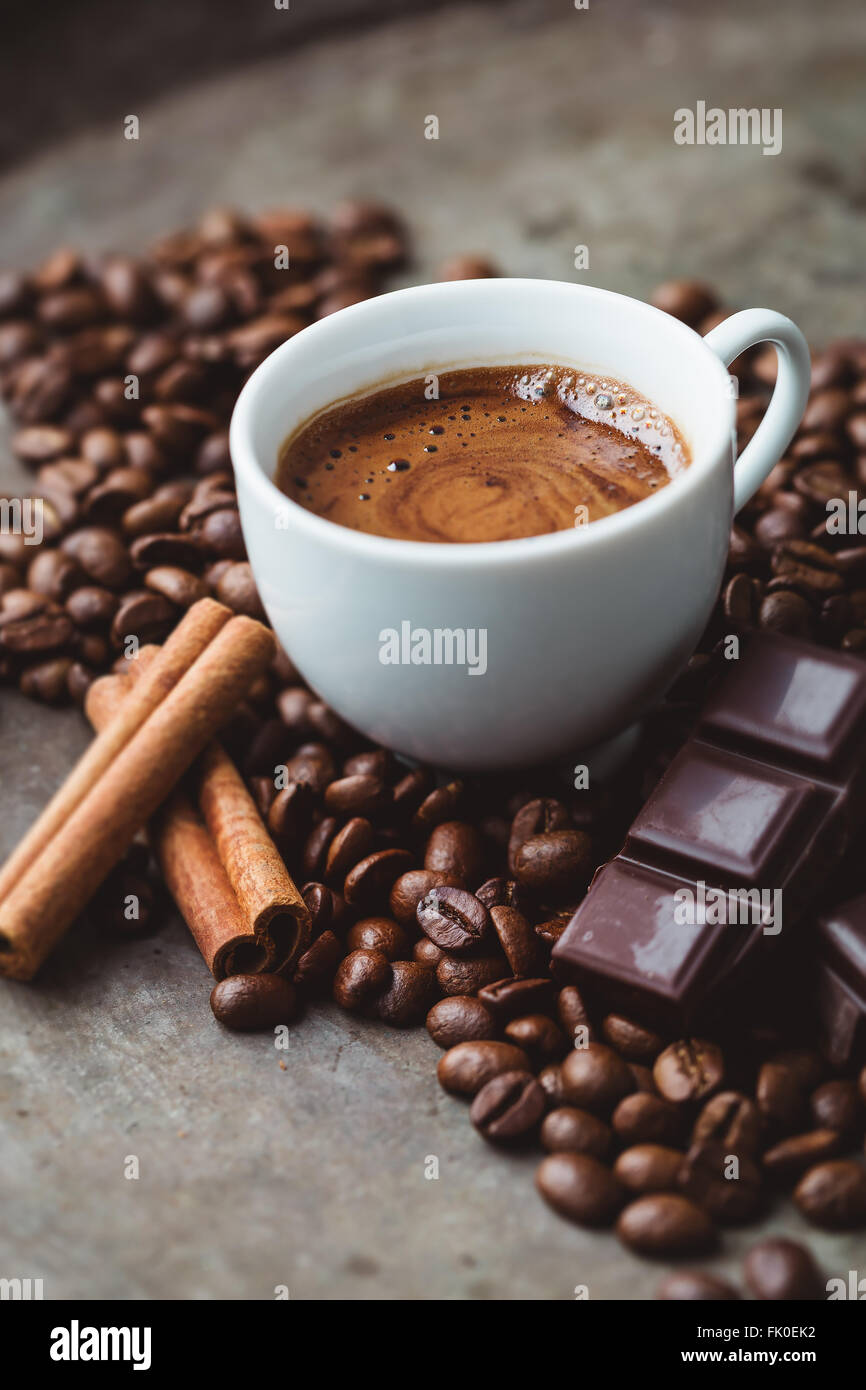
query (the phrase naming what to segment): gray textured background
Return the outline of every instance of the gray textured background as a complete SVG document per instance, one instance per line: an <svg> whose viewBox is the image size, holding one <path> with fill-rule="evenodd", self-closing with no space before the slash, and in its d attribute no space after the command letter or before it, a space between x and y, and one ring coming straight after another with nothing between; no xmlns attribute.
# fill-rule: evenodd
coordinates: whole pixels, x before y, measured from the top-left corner
<svg viewBox="0 0 866 1390"><path fill-rule="evenodd" d="M376 26L368 4L315 6L327 30L316 38L309 5L293 0L282 34L260 20L244 44L221 4L209 5L199 28L146 11L112 27L99 21L100 5L82 6L73 47L62 31L25 28L8 48L3 112L28 152L0 174L2 261L25 266L63 241L95 248L137 248L216 202L253 208L290 202L325 210L350 193L381 197L405 209L419 253L407 280L429 278L437 262L459 249L490 254L510 273L582 280L642 296L669 274L696 274L715 281L733 307L762 303L792 314L815 343L863 329L866 183L862 6L856 0L731 2L722 7L600 2L578 13L565 1L437 8L387 5L391 18ZM84 927L68 938L35 985L0 984L2 1118L0 1276L44 1277L47 1297L269 1298L280 1283L296 1298L568 1299L579 1282L596 1298L650 1297L661 1271L624 1253L611 1236L570 1228L546 1211L532 1188L533 1160L491 1154L433 1077L438 1052L423 1032L394 1033L320 1007L293 1031L290 1053L276 1053L269 1038L226 1035L206 1007L211 980L179 921L158 938L106 951ZM1 692L0 851L13 844L87 741L77 713L44 711ZM673 110L696 103L784 108L784 152L773 160L753 148L683 149L672 144ZM810 1235L830 1271L862 1265L862 1239ZM728 1235L715 1267L733 1273L753 1234ZM107 73L103 82L70 70L72 48ZM141 142L122 140L121 121L131 111L141 116ZM806 1229L787 1207L778 1208L769 1228ZM573 271L573 246L589 245L590 271ZM440 117L440 141L423 140L426 115ZM2 444L3 486L21 479ZM138 1155L141 1179L123 1179L124 1158ZM426 1156L439 1157L440 1180L424 1179Z"/></svg>

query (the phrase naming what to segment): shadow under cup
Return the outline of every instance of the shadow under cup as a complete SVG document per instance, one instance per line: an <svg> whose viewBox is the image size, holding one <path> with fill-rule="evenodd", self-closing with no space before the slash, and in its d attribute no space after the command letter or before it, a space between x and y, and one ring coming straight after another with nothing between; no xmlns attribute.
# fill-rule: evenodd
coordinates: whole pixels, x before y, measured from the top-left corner
<svg viewBox="0 0 866 1390"><path fill-rule="evenodd" d="M688 658L709 616L723 572L731 520L734 402L726 367L690 328L639 301L582 286L525 280L449 282L396 292L341 311L301 332L267 357L243 389L232 419L231 444L244 537L259 591L278 638L312 688L352 725L377 742L421 761L459 770L495 770L559 760L566 769L596 745L620 733L663 692ZM396 381L464 366L560 363L627 383L676 423L691 453L691 465L657 494L587 526L526 539L472 544L430 544L365 535L331 523L288 500L271 482L284 441L311 415L341 399Z"/></svg>

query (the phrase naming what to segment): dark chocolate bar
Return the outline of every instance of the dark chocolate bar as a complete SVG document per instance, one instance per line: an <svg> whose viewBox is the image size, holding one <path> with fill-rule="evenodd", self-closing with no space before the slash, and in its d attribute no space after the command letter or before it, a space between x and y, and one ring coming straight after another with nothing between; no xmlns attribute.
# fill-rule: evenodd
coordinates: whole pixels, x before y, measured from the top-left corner
<svg viewBox="0 0 866 1390"><path fill-rule="evenodd" d="M822 1047L829 1061L836 1067L866 1061L866 895L860 895L819 919L817 926L817 959L814 975L817 1009Z"/></svg>
<svg viewBox="0 0 866 1390"><path fill-rule="evenodd" d="M780 636L754 633L710 698L697 725L633 823L621 852L596 873L587 895L553 951L561 973L579 983L600 1002L662 1027L682 1028L718 1007L737 1008L747 985L771 958L780 966L777 988L784 988L784 966L798 957L797 926L866 815L866 665L859 659Z"/></svg>

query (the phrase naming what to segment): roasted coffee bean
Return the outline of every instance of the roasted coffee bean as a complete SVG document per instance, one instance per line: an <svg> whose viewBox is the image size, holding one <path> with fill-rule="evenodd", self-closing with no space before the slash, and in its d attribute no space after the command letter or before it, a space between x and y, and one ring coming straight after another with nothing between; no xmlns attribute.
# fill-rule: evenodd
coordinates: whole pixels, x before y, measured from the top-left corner
<svg viewBox="0 0 866 1390"><path fill-rule="evenodd" d="M123 514L121 521L121 528L125 536L132 539L162 533L175 524L188 496L185 491L179 492L177 484L169 484L157 490L152 496L130 506Z"/></svg>
<svg viewBox="0 0 866 1390"><path fill-rule="evenodd" d="M53 704L65 703L68 695L68 676L73 663L69 657L56 657L30 666L20 675L19 688L24 695L44 703Z"/></svg>
<svg viewBox="0 0 866 1390"><path fill-rule="evenodd" d="M446 1051L438 1063L437 1074L440 1085L451 1094L474 1096L492 1078L506 1072L520 1071L530 1072L528 1058L519 1048L507 1043L483 1039L464 1041Z"/></svg>
<svg viewBox="0 0 866 1390"><path fill-rule="evenodd" d="M625 1200L625 1191L609 1169L595 1158L585 1153L557 1152L548 1155L541 1163L536 1174L536 1187L543 1198L558 1214L579 1224L592 1227L609 1225Z"/></svg>
<svg viewBox="0 0 866 1390"><path fill-rule="evenodd" d="M516 907L496 904L489 908L489 915L495 934L515 977L523 977L535 975L538 963L538 943L528 920Z"/></svg>
<svg viewBox="0 0 866 1390"><path fill-rule="evenodd" d="M286 776L293 782L305 782L319 796L334 777L334 761L328 748L322 743L304 743L286 762ZM280 742L280 733L274 729L275 741Z"/></svg>
<svg viewBox="0 0 866 1390"><path fill-rule="evenodd" d="M66 611L78 627L86 630L97 629L103 630L110 625L118 606L118 596L109 590L99 586L85 585L71 592L65 602Z"/></svg>
<svg viewBox="0 0 866 1390"><path fill-rule="evenodd" d="M502 970L508 968L503 956L477 956L459 957L444 953L436 968L436 977L443 994L450 996L467 994L475 995L502 978ZM484 1002L493 1007L489 998L485 995Z"/></svg>
<svg viewBox="0 0 866 1390"><path fill-rule="evenodd" d="M677 1193L656 1193L639 1198L624 1209L617 1222L616 1229L621 1241L631 1249L646 1256L667 1258L680 1255L705 1253L715 1245L716 1235L710 1219L702 1209L689 1199Z"/></svg>
<svg viewBox="0 0 866 1390"><path fill-rule="evenodd" d="M248 562L238 561L229 564L220 577L215 587L215 597L236 613L263 621L267 618Z"/></svg>
<svg viewBox="0 0 866 1390"><path fill-rule="evenodd" d="M452 875L442 875L426 869L414 869L400 875L392 886L389 901L391 914L404 927L417 927L416 915L419 903L436 887L464 887L463 882Z"/></svg>
<svg viewBox="0 0 866 1390"><path fill-rule="evenodd" d="M805 1093L799 1076L793 1068L783 1063L767 1062L760 1068L756 1084L756 1099L759 1110L766 1122L785 1131L795 1130L804 1117L806 1109Z"/></svg>
<svg viewBox="0 0 866 1390"><path fill-rule="evenodd" d="M386 917L366 917L355 923L350 929L347 935L347 945L350 951L363 950L379 952L391 962L408 956L409 944L405 931L394 921Z"/></svg>
<svg viewBox="0 0 866 1390"><path fill-rule="evenodd" d="M343 889L343 895L348 903L360 911L371 912L388 901L390 890L395 880L411 866L413 856L406 850L395 848L376 851L360 861L347 874Z"/></svg>
<svg viewBox="0 0 866 1390"><path fill-rule="evenodd" d="M560 830L533 836L522 843L515 857L514 876L521 887L542 898L558 897L565 893L577 891L585 887L592 869L592 850L590 838L583 832L576 830Z"/></svg>
<svg viewBox="0 0 866 1390"><path fill-rule="evenodd" d="M306 783L291 782L273 797L267 813L268 826L278 846L284 851L292 848L307 830L312 815L314 803L314 793ZM269 785L273 788L272 780Z"/></svg>
<svg viewBox="0 0 866 1390"><path fill-rule="evenodd" d="M650 300L654 306L694 327L715 310L718 303L716 296L710 288L699 281L682 279L668 281L656 287Z"/></svg>
<svg viewBox="0 0 866 1390"><path fill-rule="evenodd" d="M211 992L210 1004L215 1017L228 1028L239 1031L269 1031L278 1025L290 1022L298 1009L295 990L288 981L277 975L263 974L241 974L229 977L217 983Z"/></svg>
<svg viewBox="0 0 866 1390"><path fill-rule="evenodd" d="M776 1237L762 1241L750 1250L744 1262L743 1270L746 1283L756 1299L767 1301L813 1301L825 1299L826 1293L824 1278L809 1251L797 1242L781 1237Z"/></svg>
<svg viewBox="0 0 866 1390"><path fill-rule="evenodd" d="M557 1012L561 1025L572 1042L579 1046L596 1039L594 1031L590 1022L582 996L576 986L570 985L561 989L557 997Z"/></svg>
<svg viewBox="0 0 866 1390"><path fill-rule="evenodd" d="M383 810L387 804L388 799L383 782L372 776L360 774L336 779L325 789L324 800L326 809L330 814L340 816L373 818Z"/></svg>
<svg viewBox="0 0 866 1390"><path fill-rule="evenodd" d="M552 982L545 977L527 978L516 978L508 976L489 981L479 992L479 996L501 1024L511 1019L528 1013L549 1011L553 989Z"/></svg>
<svg viewBox="0 0 866 1390"><path fill-rule="evenodd" d="M676 1178L679 1190L699 1204L718 1224L726 1226L739 1225L754 1219L762 1203L761 1175L757 1165L748 1157L729 1154L723 1144L709 1142L692 1146L680 1165Z"/></svg>
<svg viewBox="0 0 866 1390"><path fill-rule="evenodd" d="M653 1068L653 1074L656 1086L663 1097L677 1103L703 1099L720 1085L724 1075L724 1061L720 1049L713 1043L698 1039L689 1039L676 1042L664 1049L657 1058Z"/></svg>
<svg viewBox="0 0 866 1390"><path fill-rule="evenodd" d="M122 541L116 532L104 527L90 526L71 532L61 543L62 552L75 560L91 581L99 586L113 590L121 589L127 582L130 572L129 558Z"/></svg>
<svg viewBox="0 0 866 1390"><path fill-rule="evenodd" d="M614 1165L614 1173L626 1189L633 1194L673 1191L677 1188L677 1176L684 1158L682 1151L654 1143L643 1143L626 1149L619 1156Z"/></svg>
<svg viewBox="0 0 866 1390"><path fill-rule="evenodd" d="M763 1135L763 1121L757 1106L747 1097L733 1090L719 1093L706 1102L695 1123L692 1135L692 1144L718 1142L724 1146L728 1152L752 1156L759 1150Z"/></svg>
<svg viewBox="0 0 866 1390"><path fill-rule="evenodd" d="M441 265L436 278L441 281L494 278L499 273L492 263L482 257L474 256L458 255L451 258Z"/></svg>
<svg viewBox="0 0 866 1390"><path fill-rule="evenodd" d="M163 597L178 608L186 609L208 595L208 587L203 580L188 571L172 566L156 566L144 575L144 585Z"/></svg>
<svg viewBox="0 0 866 1390"><path fill-rule="evenodd" d="M696 1270L672 1271L657 1288L656 1299L663 1301L738 1301L741 1295L730 1283L706 1271Z"/></svg>
<svg viewBox="0 0 866 1390"><path fill-rule="evenodd" d="M489 879L476 890L476 896L489 909L495 906L522 909L522 904L520 891L515 881L504 877L495 877Z"/></svg>
<svg viewBox="0 0 866 1390"><path fill-rule="evenodd" d="M463 799L464 791L463 783L459 780L454 780L430 791L423 798L414 813L412 824L416 829L431 831L438 825L452 821L459 809ZM421 786L426 777L422 771Z"/></svg>
<svg viewBox="0 0 866 1390"><path fill-rule="evenodd" d="M568 811L563 803L553 798L537 798L525 803L516 813L511 824L508 845L508 862L509 870L513 875L518 851L528 839L540 834L546 834L556 830L573 828Z"/></svg>
<svg viewBox="0 0 866 1390"><path fill-rule="evenodd" d="M569 910L534 926L534 934L546 949L550 952L563 934L573 913Z"/></svg>
<svg viewBox="0 0 866 1390"><path fill-rule="evenodd" d="M396 819L402 823L412 817L429 789L430 774L424 768L417 768L398 779L393 788L393 813Z"/></svg>
<svg viewBox="0 0 866 1390"><path fill-rule="evenodd" d="M73 635L72 623L66 614L61 611L43 611L5 621L0 625L0 651L20 655L42 656L54 652L62 651L70 645Z"/></svg>
<svg viewBox="0 0 866 1390"><path fill-rule="evenodd" d="M496 1037L497 1026L492 1014L479 999L469 996L452 996L439 1000L429 1011L426 1021L427 1030L435 1043L441 1048L448 1049L462 1042L476 1040L488 1040Z"/></svg>
<svg viewBox="0 0 866 1390"><path fill-rule="evenodd" d="M813 1093L810 1100L811 1112L816 1125L847 1135L856 1135L863 1127L866 1120L866 1113L855 1082L847 1080L831 1080L818 1087Z"/></svg>
<svg viewBox="0 0 866 1390"><path fill-rule="evenodd" d="M418 963L429 969L435 971L441 961L445 959L444 952L427 938L422 936L414 944L412 948L412 958Z"/></svg>
<svg viewBox="0 0 866 1390"><path fill-rule="evenodd" d="M325 929L311 944L297 962L293 979L295 984L310 994L327 992L344 952L342 945L332 929Z"/></svg>
<svg viewBox="0 0 866 1390"><path fill-rule="evenodd" d="M670 1145L679 1138L681 1125L679 1112L673 1104L657 1096L644 1093L638 1092L626 1096L619 1102L613 1113L611 1123L614 1131L620 1140L628 1145L645 1144L657 1144Z"/></svg>
<svg viewBox="0 0 866 1390"><path fill-rule="evenodd" d="M43 547L35 555L28 568L27 575L27 584L31 590L59 602L63 601L83 580L82 572L76 562L58 550Z"/></svg>
<svg viewBox="0 0 866 1390"><path fill-rule="evenodd" d="M803 1134L788 1137L775 1144L763 1154L762 1163L765 1171L784 1181L795 1179L817 1163L833 1157L838 1154L842 1146L841 1136L837 1131L827 1128L819 1128Z"/></svg>
<svg viewBox="0 0 866 1390"><path fill-rule="evenodd" d="M137 590L126 594L121 600L110 629L111 640L117 649L124 648L131 637L135 637L141 645L161 642L168 634L178 615L178 609L161 595L144 590Z"/></svg>
<svg viewBox="0 0 866 1390"><path fill-rule="evenodd" d="M361 817L354 817L335 833L329 844L325 862L325 875L328 880L337 883L342 883L352 868L372 852L375 838L373 828L369 821Z"/></svg>
<svg viewBox="0 0 866 1390"><path fill-rule="evenodd" d="M142 572L157 567L170 566L195 572L199 568L201 557L200 549L186 537L172 532L138 536L130 545L129 554L134 566Z"/></svg>
<svg viewBox="0 0 866 1390"><path fill-rule="evenodd" d="M326 817L313 827L306 839L302 855L302 865L304 876L314 878L325 876L325 869L329 848L338 828L338 820L333 817ZM306 782L300 785L310 786Z"/></svg>
<svg viewBox="0 0 866 1390"><path fill-rule="evenodd" d="M556 1063L545 1067L540 1071L537 1078L547 1097L547 1102L550 1107L563 1107L566 1100L562 1086L561 1069Z"/></svg>
<svg viewBox="0 0 866 1390"><path fill-rule="evenodd" d="M502 1073L494 1077L475 1095L470 1108L470 1120L484 1139L495 1144L509 1144L523 1141L535 1131L545 1111L545 1094L538 1082L526 1072L515 1071Z"/></svg>
<svg viewBox="0 0 866 1390"><path fill-rule="evenodd" d="M384 749L370 749L351 756L343 762L343 775L347 777L361 775L370 776L384 784L389 784L395 780L395 769L399 766L391 753Z"/></svg>
<svg viewBox="0 0 866 1390"><path fill-rule="evenodd" d="M70 431L58 425L40 424L28 426L19 430L12 436L11 447L17 457L30 464L41 464L70 453L73 448L74 441Z"/></svg>
<svg viewBox="0 0 866 1390"><path fill-rule="evenodd" d="M609 1151L612 1140L611 1130L605 1123L589 1112L572 1106L561 1105L549 1111L542 1124L540 1136L542 1146L550 1152L571 1152L587 1154L602 1161ZM544 1090L549 1091L539 1075L539 1082Z"/></svg>
<svg viewBox="0 0 866 1390"><path fill-rule="evenodd" d="M424 867L434 873L451 875L468 883L477 881L482 873L484 853L480 834L475 827L467 822L451 820L441 823L434 828L427 842L424 859Z"/></svg>
<svg viewBox="0 0 866 1390"><path fill-rule="evenodd" d="M459 954L463 954L481 945L490 928L490 917L486 909L475 896L459 888L438 887L432 889L418 904L416 916L418 925L425 934L444 951Z"/></svg>
<svg viewBox="0 0 866 1390"><path fill-rule="evenodd" d="M529 1057L534 1067L538 1068L560 1059L569 1047L569 1041L553 1021L543 1014L530 1014L515 1018L506 1024L504 1031L505 1038L523 1049Z"/></svg>
<svg viewBox="0 0 866 1390"><path fill-rule="evenodd" d="M609 1114L623 1097L634 1089L634 1082L627 1065L608 1047L601 1043L591 1042L586 1046L572 1049L562 1064L563 1085L570 1104L601 1114Z"/></svg>
<svg viewBox="0 0 866 1390"><path fill-rule="evenodd" d="M652 1063L663 1047L662 1040L655 1034L621 1015L609 1013L602 1022L602 1031L606 1040L625 1060L646 1063Z"/></svg>
<svg viewBox="0 0 866 1390"><path fill-rule="evenodd" d="M820 1163L807 1171L794 1190L794 1201L804 1216L815 1225L828 1230L841 1230L858 1229L866 1225L866 1169L853 1160L837 1159Z"/></svg>
<svg viewBox="0 0 866 1390"><path fill-rule="evenodd" d="M332 994L335 1002L344 1009L351 1012L360 1012L371 1005L376 996L387 987L391 976L391 966L387 956L375 949L354 949L340 961L334 977Z"/></svg>

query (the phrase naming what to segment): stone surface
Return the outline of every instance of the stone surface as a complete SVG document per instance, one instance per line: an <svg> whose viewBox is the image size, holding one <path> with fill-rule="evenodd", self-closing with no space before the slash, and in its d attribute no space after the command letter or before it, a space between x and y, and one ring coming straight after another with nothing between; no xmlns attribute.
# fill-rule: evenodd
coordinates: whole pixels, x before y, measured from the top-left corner
<svg viewBox="0 0 866 1390"><path fill-rule="evenodd" d="M866 237L861 150L863 26L859 4L771 0L760 11L741 0L722 7L572 7L550 2L436 10L358 34L336 33L299 51L177 93L141 110L142 140L134 145L121 139L121 116L57 144L0 179L4 262L27 265L63 240L96 249L138 247L217 201L255 208L289 201L326 210L346 194L376 195L406 208L420 255L406 280L429 278L438 262L458 250L489 254L511 274L583 280L641 296L674 273L710 278L737 308L760 302L792 314L815 342L861 330ZM322 1006L292 1028L289 1052L276 1052L271 1038L228 1035L209 1015L210 977L180 921L159 936L132 945L106 947L85 924L71 935L35 985L0 984L3 1220L0 1230L0 1276L44 1277L46 1297L271 1298L280 1283L296 1298L571 1299L576 1284L587 1284L592 1298L650 1298L662 1271L625 1254L611 1235L570 1228L545 1208L532 1187L533 1158L492 1155L434 1078L438 1052L423 1031L393 1032ZM87 741L78 713L44 711L2 692L0 851L8 850ZM783 108L785 150L773 160L753 148L682 149L672 143L673 110L698 101ZM857 1267L858 1238L815 1234L785 1205L761 1230L804 1235L830 1273ZM730 1233L713 1268L734 1279L753 1232ZM11 492L21 477L2 445L2 483ZM574 271L576 244L589 246L590 270ZM428 114L440 117L440 141L423 139ZM139 1158L139 1180L123 1177L129 1155ZM429 1155L439 1158L439 1179L424 1178Z"/></svg>

